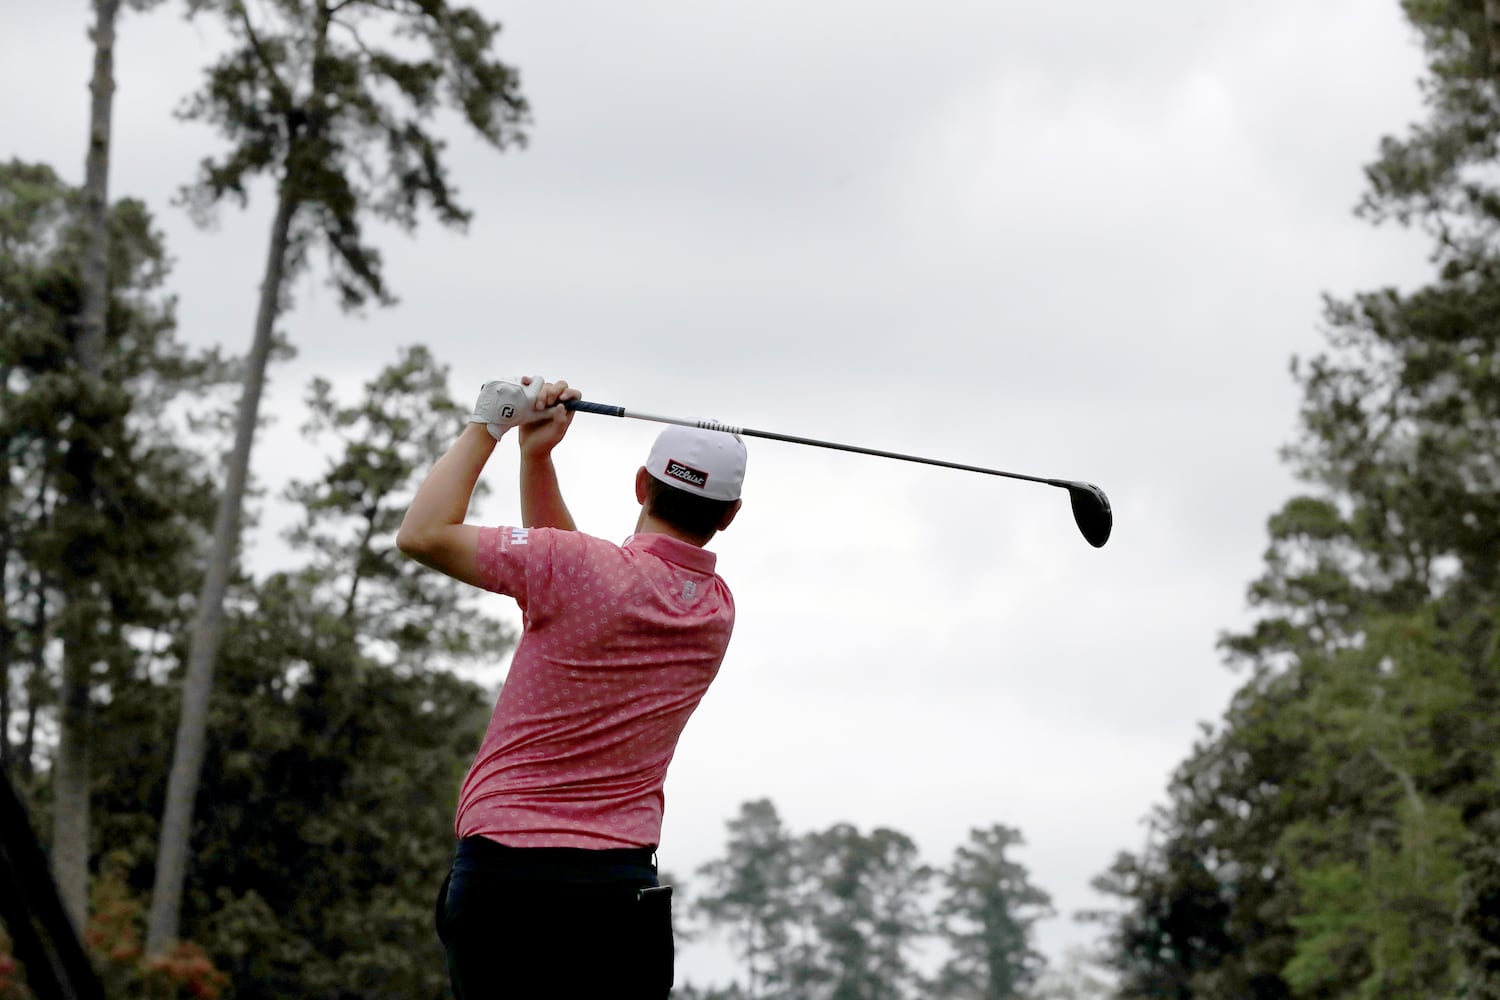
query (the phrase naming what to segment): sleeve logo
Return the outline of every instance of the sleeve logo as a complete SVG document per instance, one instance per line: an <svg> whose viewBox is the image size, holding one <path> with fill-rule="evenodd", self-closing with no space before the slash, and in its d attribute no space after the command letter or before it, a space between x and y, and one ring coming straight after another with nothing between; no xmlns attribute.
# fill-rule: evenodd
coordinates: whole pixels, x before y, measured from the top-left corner
<svg viewBox="0 0 1500 1000"><path fill-rule="evenodd" d="M528 544L529 536L529 529L523 528L512 528L510 531L510 546L519 546Z"/></svg>

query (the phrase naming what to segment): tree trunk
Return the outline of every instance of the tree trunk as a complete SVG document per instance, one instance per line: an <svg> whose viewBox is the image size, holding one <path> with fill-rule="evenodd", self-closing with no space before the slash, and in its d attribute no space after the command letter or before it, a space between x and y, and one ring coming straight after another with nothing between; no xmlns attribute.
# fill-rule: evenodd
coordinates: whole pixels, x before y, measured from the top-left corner
<svg viewBox="0 0 1500 1000"><path fill-rule="evenodd" d="M163 955L179 937L180 911L192 822L193 807L205 752L207 721L215 664L223 636L223 604L238 545L239 524L259 406L278 313L292 219L297 208L289 183L283 182L271 231L268 255L251 349L246 360L243 390L238 412L235 441L217 511L212 546L192 628L189 658L183 682L181 711L162 820L154 885L148 921L146 951L151 957Z"/></svg>
<svg viewBox="0 0 1500 1000"><path fill-rule="evenodd" d="M102 358L108 297L109 211L108 183L113 97L113 49L119 0L94 0L97 21L93 34L95 57L91 86L92 108L84 193L86 240L82 265L82 307L75 353L80 368L93 377L102 373Z"/></svg>
<svg viewBox="0 0 1500 1000"><path fill-rule="evenodd" d="M10 767L12 754L9 736L9 727L12 710L11 697L14 639L17 630L11 625L10 596L7 584L9 577L9 557L11 541L8 537L0 537L0 768Z"/></svg>
<svg viewBox="0 0 1500 1000"><path fill-rule="evenodd" d="M20 673L13 662L18 626L12 613L9 560L14 547L14 538L11 528L12 515L16 502L10 457L14 438L0 439L0 769L11 764L9 729L12 707L10 695L14 668L16 675ZM10 394L9 389L11 366L0 367L0 409L9 405ZM21 609L17 600L16 611Z"/></svg>
<svg viewBox="0 0 1500 1000"><path fill-rule="evenodd" d="M10 695L14 672L18 677L20 673L14 661L15 639L19 629L12 621L9 562L14 542L10 530L11 511L14 501L12 497L11 471L7 458L0 457L0 769L11 765L11 751L9 731L12 708ZM0 456L8 456L8 441L0 441ZM5 372L0 370L0 395L4 392Z"/></svg>
<svg viewBox="0 0 1500 1000"><path fill-rule="evenodd" d="M68 916L80 932L86 923L88 906L89 812L90 684L96 649L90 633L93 629L90 594L95 586L88 573L70 574L65 622L59 741L53 778L55 806L51 857L55 881ZM96 24L93 33L95 56L91 85L92 101L84 196L86 239L82 273L82 311L73 346L76 364L83 383L78 396L84 408L94 410L102 369L102 351L108 287L108 171L113 90L113 49L119 0L95 0ZM80 453L69 456L69 464L77 471L70 500L86 509L93 507L95 450L86 433L70 445Z"/></svg>
<svg viewBox="0 0 1500 1000"><path fill-rule="evenodd" d="M1484 5L1485 18L1489 44L1490 68L1492 74L1500 74L1500 0L1485 0Z"/></svg>
<svg viewBox="0 0 1500 1000"><path fill-rule="evenodd" d="M51 859L54 878L66 912L80 934L86 924L88 909L89 814L90 702L91 644L80 634L89 624L76 594L64 611L65 639L61 698L59 706L60 730L53 775L54 806Z"/></svg>
<svg viewBox="0 0 1500 1000"><path fill-rule="evenodd" d="M32 616L29 628L31 643L28 660L29 666L26 677L27 710L22 732L22 740L18 753L20 774L28 782L35 776L36 738L39 710L48 686L46 680L45 646L48 636L48 611L46 595L46 580L38 573L35 578L36 590L32 596Z"/></svg>
<svg viewBox="0 0 1500 1000"><path fill-rule="evenodd" d="M369 564L369 556L376 531L376 519L378 505L384 494L378 494L370 501L364 529L352 560L353 571L342 619L349 627L351 635L360 631L355 621L357 605L357 595L363 576L363 568Z"/></svg>

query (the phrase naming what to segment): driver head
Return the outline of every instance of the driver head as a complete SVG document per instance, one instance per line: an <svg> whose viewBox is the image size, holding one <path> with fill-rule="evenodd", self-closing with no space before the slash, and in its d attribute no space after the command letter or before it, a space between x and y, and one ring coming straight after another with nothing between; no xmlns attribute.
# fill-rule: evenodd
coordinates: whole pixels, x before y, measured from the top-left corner
<svg viewBox="0 0 1500 1000"><path fill-rule="evenodd" d="M1076 524L1087 541L1096 548L1101 547L1108 541L1112 530L1112 511L1107 497L1100 488L1090 483L1071 482L1066 484Z"/></svg>

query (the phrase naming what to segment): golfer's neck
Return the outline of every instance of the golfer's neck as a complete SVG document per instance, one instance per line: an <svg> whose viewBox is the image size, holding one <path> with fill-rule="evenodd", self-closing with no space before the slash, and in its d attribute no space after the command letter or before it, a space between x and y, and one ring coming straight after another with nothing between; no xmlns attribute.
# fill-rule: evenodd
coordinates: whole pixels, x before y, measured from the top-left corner
<svg viewBox="0 0 1500 1000"><path fill-rule="evenodd" d="M649 515L643 510L638 519L635 529L635 534L650 533L656 533L665 535L699 547L704 547L709 539L703 539L685 534L676 528Z"/></svg>

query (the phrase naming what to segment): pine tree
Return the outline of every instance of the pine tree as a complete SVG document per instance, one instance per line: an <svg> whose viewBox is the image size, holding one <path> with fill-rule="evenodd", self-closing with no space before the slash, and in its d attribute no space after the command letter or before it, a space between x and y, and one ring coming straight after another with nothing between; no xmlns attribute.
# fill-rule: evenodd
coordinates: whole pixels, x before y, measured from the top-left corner
<svg viewBox="0 0 1500 1000"><path fill-rule="evenodd" d="M245 200L247 181L262 173L275 178L277 199L231 454L193 630L153 889L147 951L160 955L177 936L193 806L204 755L213 670L222 645L225 597L235 557L249 460L276 321L287 305L287 292L315 244L327 247L330 278L347 308L393 300L383 278L379 253L364 237L363 223L374 218L412 229L425 208L447 225L464 225L469 215L455 200L442 160L443 143L431 130L432 115L445 104L455 107L483 140L500 149L520 142L527 110L514 71L488 52L499 29L473 9L434 0L287 0L253 10L240 0L190 0L193 11L219 17L234 35L234 47L209 70L207 84L187 105L186 117L218 125L232 145L226 155L204 163L200 180L188 193L203 213L225 198Z"/></svg>
<svg viewBox="0 0 1500 1000"><path fill-rule="evenodd" d="M1328 350L1293 367L1303 393L1300 436L1286 456L1311 489L1271 517L1264 573L1249 589L1261 618L1251 630L1222 642L1229 659L1249 675L1218 726L1207 731L1173 778L1169 804L1153 818L1154 842L1141 857L1123 856L1102 884L1129 904L1116 928L1115 959L1129 996L1291 996L1448 997L1493 981L1497 886L1485 851L1500 786L1500 655L1500 253L1500 195L1491 170L1499 125L1491 110L1500 96L1495 23L1481 2L1409 2L1402 5L1427 46L1430 118L1404 139L1387 139L1369 173L1366 215L1428 226L1437 239L1437 278L1414 293L1379 290L1326 305Z"/></svg>

